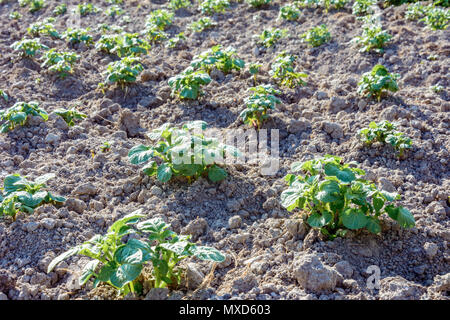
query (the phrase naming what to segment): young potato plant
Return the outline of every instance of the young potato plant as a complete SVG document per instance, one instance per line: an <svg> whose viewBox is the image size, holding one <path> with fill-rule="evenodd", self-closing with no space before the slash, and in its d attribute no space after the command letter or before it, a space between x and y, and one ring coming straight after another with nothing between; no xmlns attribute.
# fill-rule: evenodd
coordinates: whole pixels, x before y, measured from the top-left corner
<svg viewBox="0 0 450 320"><path fill-rule="evenodd" d="M139 58L129 56L131 57L125 57L118 61L108 64L106 74L106 81L109 85L116 83L120 85L122 89L128 84L136 82L137 77L144 69L140 62Z"/></svg>
<svg viewBox="0 0 450 320"><path fill-rule="evenodd" d="M168 79L168 83L172 90L172 95L176 94L180 99L191 99L195 100L202 94L201 87L203 85L207 85L212 81L208 74L200 70L196 70L192 67L188 67L181 73Z"/></svg>
<svg viewBox="0 0 450 320"><path fill-rule="evenodd" d="M21 7L29 6L29 12L33 13L38 11L42 9L46 4L45 0L19 0L18 2Z"/></svg>
<svg viewBox="0 0 450 320"><path fill-rule="evenodd" d="M237 57L236 51L232 46L222 49L222 45L216 45L204 52L194 57L191 63L191 67L197 70L203 70L209 74L214 67L226 74L234 70L240 71L240 69L245 67L245 62Z"/></svg>
<svg viewBox="0 0 450 320"><path fill-rule="evenodd" d="M390 144L394 149L398 151L398 157L401 158L403 157L405 149L409 149L412 148L412 140L401 132L396 130L396 124L385 120L378 123L372 122L370 123L368 128L359 129L358 134L364 143L370 146L375 142L386 143Z"/></svg>
<svg viewBox="0 0 450 320"><path fill-rule="evenodd" d="M190 0L170 0L168 6L171 10L175 11L182 8L187 8L192 6L192 4Z"/></svg>
<svg viewBox="0 0 450 320"><path fill-rule="evenodd" d="M367 97L376 97L379 102L384 91L382 90L387 90L393 92L398 91L398 85L396 81L401 76L398 74L391 74L383 65L377 64L370 72L364 73L362 78L358 84L358 93Z"/></svg>
<svg viewBox="0 0 450 320"><path fill-rule="evenodd" d="M230 7L230 2L227 0L199 0L201 1L199 4L199 9L203 14L212 15L215 13L222 13L226 12L226 9Z"/></svg>
<svg viewBox="0 0 450 320"><path fill-rule="evenodd" d="M336 10L340 9L344 7L348 1L349 0L297 0L295 4L299 7L316 8L322 8L326 14L331 9L336 9Z"/></svg>
<svg viewBox="0 0 450 320"><path fill-rule="evenodd" d="M421 18L426 14L427 9L428 8L419 3L413 3L408 6L406 11L405 12L405 18L409 20L417 20Z"/></svg>
<svg viewBox="0 0 450 320"><path fill-rule="evenodd" d="M149 176L156 176L159 181L164 182L168 182L173 176L182 176L187 177L190 182L191 178L196 179L201 176L206 176L213 182L217 182L227 178L227 171L219 166L223 161L225 156L239 157L240 153L237 149L231 146L220 143L216 138L205 137L203 133L207 126L207 123L203 121L193 121L185 124L180 128L172 127L168 122L152 132L147 136L153 141L157 141L151 146L139 145L131 149L128 155L129 159L132 164L145 164L142 171Z"/></svg>
<svg viewBox="0 0 450 320"><path fill-rule="evenodd" d="M245 0L246 3L255 8L260 8L271 3L271 0Z"/></svg>
<svg viewBox="0 0 450 320"><path fill-rule="evenodd" d="M53 15L58 16L60 15L64 15L67 11L67 5L64 3L61 4L55 7L55 9L53 11Z"/></svg>
<svg viewBox="0 0 450 320"><path fill-rule="evenodd" d="M355 0L355 1L352 6L352 14L358 16L372 15L374 12L373 6L377 3L377 0Z"/></svg>
<svg viewBox="0 0 450 320"><path fill-rule="evenodd" d="M377 189L375 184L361 177L365 175L365 171L353 166L358 165L353 162L345 164L340 157L328 155L324 157L303 162L292 163L291 172L302 172L301 175L288 174L285 178L289 186L281 195L281 204L289 211L297 209L303 213L307 223L314 228L319 228L322 233L329 238L333 239L338 236L343 236L348 230L366 229L373 233L377 234L381 233L380 216L386 212L391 218L398 222L402 228L412 228L415 224L414 216L405 208L394 206L391 202L400 199L400 195Z"/></svg>
<svg viewBox="0 0 450 320"><path fill-rule="evenodd" d="M106 9L105 14L111 17L115 18L117 16L123 15L125 12L120 6L116 5L113 5Z"/></svg>
<svg viewBox="0 0 450 320"><path fill-rule="evenodd" d="M75 7L74 12L79 14L82 17L92 13L96 13L99 12L99 8L96 7L90 3L80 3L82 4L78 4L76 8Z"/></svg>
<svg viewBox="0 0 450 320"><path fill-rule="evenodd" d="M168 39L169 35L158 27L158 26L151 24L147 24L146 28L143 33L147 38L150 43L156 43L161 42Z"/></svg>
<svg viewBox="0 0 450 320"><path fill-rule="evenodd" d="M54 18L47 18L42 21L39 21L30 25L30 27L26 29L29 35L37 37L43 35L45 36L49 36L55 39L59 39L62 37L61 36L55 28L52 22L54 22Z"/></svg>
<svg viewBox="0 0 450 320"><path fill-rule="evenodd" d="M286 20L293 21L299 18L300 14L300 10L293 4L286 4L280 8L278 19L282 19Z"/></svg>
<svg viewBox="0 0 450 320"><path fill-rule="evenodd" d="M48 116L47 112L43 109L39 107L39 103L35 101L28 102L30 103L22 102L17 102L11 107L5 110L0 110L0 121L5 121L0 127L0 133L6 133L13 129L20 124L22 126L26 123L28 116L37 116L41 117L44 121L48 121Z"/></svg>
<svg viewBox="0 0 450 320"><path fill-rule="evenodd" d="M303 34L299 37L305 42L309 43L311 46L316 47L328 42L331 40L331 35L326 25L324 24L320 24L322 25L312 28Z"/></svg>
<svg viewBox="0 0 450 320"><path fill-rule="evenodd" d="M450 10L446 8L434 7L433 8L430 4L427 8L425 16L419 21L424 21L424 22L430 29L435 30L444 30L448 28L450 17Z"/></svg>
<svg viewBox="0 0 450 320"><path fill-rule="evenodd" d="M186 37L185 37L183 32L181 32L168 40L166 44L166 47L171 48L175 48L181 44L183 40L186 40Z"/></svg>
<svg viewBox="0 0 450 320"><path fill-rule="evenodd" d="M22 40L14 42L11 46L11 48L15 51L19 52L19 56L22 57L26 57L30 58L35 56L41 52L41 50L46 50L50 49L46 46L40 43L39 39L22 39Z"/></svg>
<svg viewBox="0 0 450 320"><path fill-rule="evenodd" d="M55 114L61 117L66 122L69 127L71 127L75 125L75 121L73 120L81 120L87 118L87 115L78 111L73 107L70 109L59 108L54 111L54 115Z"/></svg>
<svg viewBox="0 0 450 320"><path fill-rule="evenodd" d="M98 50L105 52L109 54L115 54L119 57L133 56L137 56L142 55L147 53L151 46L147 41L140 39L138 33L121 33L123 34L106 35L102 35L96 43L95 48Z"/></svg>
<svg viewBox="0 0 450 320"><path fill-rule="evenodd" d="M361 36L356 37L351 41L362 47L359 52L368 52L372 50L380 54L384 53L384 48L385 44L391 40L392 36L387 32L383 30L381 24L370 17L366 20L363 26L363 31Z"/></svg>
<svg viewBox="0 0 450 320"><path fill-rule="evenodd" d="M270 117L266 112L270 109L274 110L277 104L281 104L281 100L274 95L281 95L281 91L275 89L269 85L260 85L260 86L249 88L249 91L253 91L253 95L245 99L246 107L240 114L240 116L245 124L249 124L258 129L259 130L264 122Z"/></svg>
<svg viewBox="0 0 450 320"><path fill-rule="evenodd" d="M56 49L51 49L46 52L42 58L44 61L41 65L42 68L47 66L49 71L59 73L60 77L64 78L73 72L73 64L79 60L80 56L72 52L57 52Z"/></svg>
<svg viewBox="0 0 450 320"><path fill-rule="evenodd" d="M195 21L193 22L187 27L191 30L195 32L201 32L207 29L210 29L218 25L216 23L208 17L202 17Z"/></svg>
<svg viewBox="0 0 450 320"><path fill-rule="evenodd" d="M174 13L167 10L162 9L158 9L151 12L147 19L147 23L146 21L147 26L156 26L158 29L163 30L167 29L173 22Z"/></svg>
<svg viewBox="0 0 450 320"><path fill-rule="evenodd" d="M4 90L0 89L0 97L4 99L6 101L8 101L9 98L7 94Z"/></svg>
<svg viewBox="0 0 450 320"><path fill-rule="evenodd" d="M262 64L256 63L250 63L248 67L250 74L253 75L253 81L255 86L256 86L257 80L257 74L258 74L260 69L262 66Z"/></svg>
<svg viewBox="0 0 450 320"><path fill-rule="evenodd" d="M0 216L10 216L15 221L18 213L20 212L32 214L37 207L46 204L60 204L67 200L63 197L51 195L53 194L48 191L44 191L47 187L46 182L56 176L53 174L46 174L39 177L34 181L27 180L26 177L22 177L18 174L13 174L5 177L4 182L4 187L0 189Z"/></svg>
<svg viewBox="0 0 450 320"><path fill-rule="evenodd" d="M286 52L282 52L277 56L275 60L272 64L271 69L269 73L273 79L281 84L291 88L304 85L307 83L301 79L309 76L305 73L301 73L295 72L294 67L294 63L297 57L287 54Z"/></svg>
<svg viewBox="0 0 450 320"><path fill-rule="evenodd" d="M79 279L79 284L84 286L91 278L95 278L93 285L95 289L100 283L105 283L116 289L119 295L124 296L129 293L142 294L144 277L142 272L145 265L152 264L152 277L151 281L154 288L177 287L180 283L182 270L176 265L182 260L189 257L195 257L205 261L222 262L226 259L221 252L211 247L199 246L188 241L190 236L180 236L169 229L169 225L159 218L154 218L139 222L145 216L140 209L116 221L108 230L105 235L96 235L89 240L80 245L76 246L61 254L51 261L47 269L47 273L51 272L59 263L75 255L86 256L93 259L86 264ZM126 243L123 239L127 236L134 236L133 238L129 237ZM148 240L142 240L145 236ZM141 240L135 238L140 236Z"/></svg>
<svg viewBox="0 0 450 320"><path fill-rule="evenodd" d="M93 38L92 36L88 34L89 29L79 29L75 28L75 29L69 27L62 35L63 40L64 39L71 44L74 44L83 42L87 45L93 44L94 43Z"/></svg>
<svg viewBox="0 0 450 320"><path fill-rule="evenodd" d="M10 13L9 18L15 20L19 20L23 17L22 16L19 12L15 11L14 11Z"/></svg>
<svg viewBox="0 0 450 320"><path fill-rule="evenodd" d="M255 36L257 37L257 44L267 48L273 47L279 40L283 38L288 36L287 31L287 29L282 29L270 28L272 29L267 29L262 32L259 36Z"/></svg>

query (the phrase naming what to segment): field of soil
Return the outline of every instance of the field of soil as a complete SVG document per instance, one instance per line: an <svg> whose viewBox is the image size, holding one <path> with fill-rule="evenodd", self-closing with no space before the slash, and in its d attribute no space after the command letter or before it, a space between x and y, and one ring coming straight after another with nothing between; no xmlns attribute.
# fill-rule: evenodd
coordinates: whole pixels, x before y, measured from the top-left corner
<svg viewBox="0 0 450 320"><path fill-rule="evenodd" d="M15 222L8 218L0 219L0 300L18 300L117 299L115 292L105 284L93 290L92 283L79 287L79 272L90 259L79 256L72 257L47 275L47 266L53 257L105 231L117 219L141 207L149 217L162 217L177 232L191 235L196 243L214 247L226 253L227 259L218 265L189 258L181 264L187 268L185 279L178 289L169 291L145 289L140 299L310 299L331 300L354 299L450 299L450 208L448 200L450 187L450 101L449 97L450 29L431 31L421 22L405 20L405 6L378 7L382 25L393 37L382 54L360 52L350 40L361 33L361 22L352 14L351 3L341 10L302 9L301 17L295 21L277 20L280 6L288 1L277 0L258 10L243 2L233 2L225 13L211 16L218 26L197 34L187 29L188 24L202 16L196 5L176 11L173 24L165 31L171 36L185 31L186 40L173 50L157 42L141 60L145 69L136 82L125 91L114 85L103 94L96 86L103 81L107 64L119 59L84 45L68 46L65 41L41 36L41 43L61 51L72 51L82 56L73 73L63 80L41 67L38 59L20 59L10 45L26 36L29 24L51 16L54 8L61 1L47 0L45 8L33 14L13 0L0 5L0 88L8 94L9 101L0 100L0 111L19 101L37 101L50 114L54 109L75 106L89 117L70 129L62 119L52 114L46 123L34 117L25 125L0 136L0 184L6 175L17 173L32 178L51 172L57 176L48 183L50 190L69 199L60 207L49 205L38 208L33 215L19 214ZM182 101L171 95L168 79L188 67L193 57L216 44L234 47L245 63L258 62L263 64L257 82L275 84L269 75L270 65L278 53L284 51L297 56L297 69L308 74L307 85L294 89L280 88L282 101L263 128L280 130L280 168L275 176L262 175L259 163L227 166L228 178L218 184L202 178L190 183L180 178L164 184L142 173L140 166L130 164L127 154L134 145L150 143L144 134L167 122L178 124L193 120L205 120L210 128L225 129L249 128L239 118L254 77L246 70L225 75L217 70L211 73L212 82L203 88L205 93L198 101ZM386 191L397 191L403 198L396 203L409 209L415 217L416 227L405 230L387 216L383 217L381 235L375 235L367 231L349 232L345 237L328 241L300 220L297 211L290 213L280 205L280 193L287 188L283 177L289 172L291 163L325 155L341 156L347 162L356 160L367 173L366 177ZM368 148L360 142L356 132L371 122L383 120L396 121L399 129L413 139L413 148L399 161L391 147L378 144ZM167 8L167 1L130 1L120 5L132 19L128 24L99 12L81 18L79 27L90 28L96 42L101 34L96 27L101 23L122 25L127 32L142 32L148 14L155 9ZM363 73L370 71L378 62L400 75L398 92L388 95L379 102L357 95L357 84ZM298 36L318 24L326 24L332 36L330 43L311 49ZM256 45L253 37L269 27L286 28L289 34L272 48L264 49ZM67 15L55 19L54 26L62 33L73 21L68 18L71 7L81 1L70 1ZM369 289L368 282L374 273L367 268L374 265L380 269L380 288ZM104 10L110 6L106 1L90 0L92 4ZM106 140L112 145L110 151L103 153L98 150ZM8 18L14 10L23 15L19 21ZM439 94L430 90L430 86L439 84L444 88ZM300 284L306 277L308 286Z"/></svg>

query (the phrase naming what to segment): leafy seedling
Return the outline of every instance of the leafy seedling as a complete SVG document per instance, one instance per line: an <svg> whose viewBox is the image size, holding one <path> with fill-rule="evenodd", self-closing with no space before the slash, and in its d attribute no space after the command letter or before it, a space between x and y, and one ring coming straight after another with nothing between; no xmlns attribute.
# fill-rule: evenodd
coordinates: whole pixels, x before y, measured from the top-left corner
<svg viewBox="0 0 450 320"><path fill-rule="evenodd" d="M67 200L63 197L51 195L53 194L49 192L41 189L47 189L46 182L56 176L50 173L39 177L34 181L29 180L25 177L22 177L18 174L7 175L3 181L4 185L0 190L0 216L11 216L14 221L16 220L16 215L20 212L32 214L37 207L46 204L61 204Z"/></svg>
<svg viewBox="0 0 450 320"><path fill-rule="evenodd" d="M287 29L282 29L270 28L272 29L267 29L262 32L259 36L255 36L257 37L257 44L267 48L273 47L279 40L283 38L288 36Z"/></svg>
<svg viewBox="0 0 450 320"><path fill-rule="evenodd" d="M30 58L35 56L43 50L47 50L50 49L46 46L40 43L39 39L22 39L22 40L14 42L11 46L11 48L15 51L19 52L19 56L22 57L28 57Z"/></svg>
<svg viewBox="0 0 450 320"><path fill-rule="evenodd" d="M41 117L44 121L48 121L48 116L47 112L43 109L39 107L39 103L35 101L28 102L30 103L22 102L17 102L11 107L5 110L0 110L0 121L5 121L0 127L0 133L6 133L12 130L19 125L23 126L26 122L29 116L37 116Z"/></svg>
<svg viewBox="0 0 450 320"><path fill-rule="evenodd" d="M223 49L221 45L217 45L198 55L194 56L190 66L197 70L203 70L209 74L214 67L226 74L231 72L233 70L239 71L240 69L245 67L245 62L237 56L236 51L232 46Z"/></svg>
<svg viewBox="0 0 450 320"><path fill-rule="evenodd" d="M362 78L358 84L358 93L367 97L376 97L379 102L385 89L392 92L398 91L398 85L396 81L401 76L398 74L391 74L383 65L377 64L370 72L364 73Z"/></svg>
<svg viewBox="0 0 450 320"><path fill-rule="evenodd" d="M295 72L294 68L294 64L296 57L288 54L285 52L283 52L278 55L273 63L269 72L272 78L281 84L291 88L307 84L302 79L307 77L307 73L301 73Z"/></svg>
<svg viewBox="0 0 450 320"><path fill-rule="evenodd" d="M192 67L188 67L181 73L173 77L169 78L168 83L172 90L172 95L177 95L181 99L190 99L194 100L198 98L202 94L201 87L203 85L207 85L212 81L208 74L200 70L196 70Z"/></svg>
<svg viewBox="0 0 450 320"><path fill-rule="evenodd" d="M399 194L378 190L373 182L360 178L366 174L364 170L354 167L356 163L345 164L340 157L327 155L323 157L303 162L292 163L291 172L301 172L301 175L288 174L285 178L289 186L281 195L281 203L288 211L299 210L304 214L307 224L314 228L318 228L322 233L330 239L344 235L349 230L367 229L372 233L378 234L381 232L380 217L385 212L403 228L412 228L416 223L410 211L403 207L396 207L390 203L401 198Z"/></svg>
<svg viewBox="0 0 450 320"><path fill-rule="evenodd" d="M151 146L139 145L131 149L128 155L129 159L132 164L145 164L142 171L149 176L156 176L159 181L166 182L175 176L183 176L189 179L195 179L201 176L207 176L211 181L217 182L227 178L227 171L219 166L223 161L226 155L236 157L240 157L240 152L234 147L220 143L216 138L204 137L204 131L208 125L203 121L193 121L185 124L180 128L172 127L168 122L157 129L152 131L148 136L155 143Z"/></svg>
<svg viewBox="0 0 450 320"><path fill-rule="evenodd" d="M44 61L41 65L41 67L48 67L48 71L59 73L60 78L64 78L73 72L73 64L79 60L80 56L72 52L57 52L56 49L51 49L46 52L42 58Z"/></svg>
<svg viewBox="0 0 450 320"><path fill-rule="evenodd" d="M312 28L300 36L304 42L308 42L311 46L316 47L328 42L331 40L331 35L328 30L327 26L324 24L320 24L322 25Z"/></svg>
<svg viewBox="0 0 450 320"><path fill-rule="evenodd" d="M136 82L138 76L144 69L140 62L140 59L136 57L125 57L118 61L108 64L106 72L106 81L109 85L116 83L120 85L122 89L128 84Z"/></svg>
<svg viewBox="0 0 450 320"><path fill-rule="evenodd" d="M87 115L78 111L73 107L70 109L59 108L54 111L54 113L62 118L66 122L69 127L71 127L75 125L75 120L81 120L87 118Z"/></svg>
<svg viewBox="0 0 450 320"><path fill-rule="evenodd" d="M281 95L281 91L275 89L269 85L262 85L248 89L254 93L251 96L245 99L246 107L240 114L240 116L245 124L249 124L258 129L259 130L264 122L269 118L268 110L274 110L277 104L281 104L281 100L274 95Z"/></svg>

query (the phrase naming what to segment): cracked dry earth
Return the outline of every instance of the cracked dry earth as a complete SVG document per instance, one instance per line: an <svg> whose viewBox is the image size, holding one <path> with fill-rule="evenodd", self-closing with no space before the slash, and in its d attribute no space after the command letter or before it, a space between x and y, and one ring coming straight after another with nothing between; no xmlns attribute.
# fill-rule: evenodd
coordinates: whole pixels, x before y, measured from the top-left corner
<svg viewBox="0 0 450 320"><path fill-rule="evenodd" d="M158 299L447 299L450 288L450 209L448 199L450 187L449 140L450 101L448 93L450 56L449 31L429 31L422 23L404 19L405 5L380 9L382 26L394 36L383 54L361 53L349 41L361 33L361 23L351 13L351 2L343 9L325 13L318 9L303 9L300 19L293 22L277 20L280 4L287 1L276 1L261 10L255 10L245 3L234 2L226 12L212 17L218 24L216 28L198 33L187 31L187 25L202 15L193 7L176 11L173 25L167 31L171 36L186 31L186 40L181 47L170 49L156 43L142 60L145 69L136 83L126 93L111 87L104 96L97 88L108 63L118 59L85 46L68 47L64 41L41 37L41 41L53 49L74 51L82 57L73 74L63 80L42 70L38 61L18 59L9 46L23 37L29 24L49 16L59 1L47 1L48 6L33 15L13 1L0 5L0 86L10 97L9 102L1 101L0 109L12 106L17 101L38 101L49 113L56 108L75 106L89 117L72 128L53 115L46 123L33 118L24 126L0 136L0 182L7 174L18 173L33 178L50 171L57 177L49 182L49 189L67 198L67 202L59 208L49 205L38 208L33 215L20 214L16 221L0 220L0 299L116 299L115 294L106 285L92 290L92 284L80 287L77 281L80 270L89 259L74 256L47 275L46 268L53 257L107 229L117 219L141 207L149 217L161 217L171 225L174 231L192 235L196 243L217 247L227 255L225 262L217 265L190 259L185 265L187 283L168 293L145 289L143 298ZM219 184L201 178L190 184L182 179L163 184L141 173L140 167L130 164L127 155L130 147L147 142L144 133L166 122L178 124L189 120L205 120L211 128L226 129L245 128L239 117L248 88L254 84L247 70L226 75L212 72L213 81L204 87L205 95L195 102L183 102L171 96L167 80L188 66L193 56L216 44L232 45L246 63L258 61L264 65L257 81L272 84L268 71L273 58L283 50L298 56L297 69L309 74L307 86L296 89L282 88L282 102L264 127L280 131L280 168L275 176L262 176L258 163L228 166L229 177ZM296 213L289 213L280 206L280 194L286 187L283 178L292 163L326 154L341 156L346 162L355 160L382 189L400 192L402 200L398 202L414 214L417 226L405 231L387 217L383 218L381 235L374 235L364 231L350 232L343 238L328 242L301 221ZM405 160L397 160L392 149L385 146L363 147L355 134L370 122L383 120L398 121L400 129L414 140ZM400 73L399 90L378 102L357 96L356 89L360 76L381 62L392 72ZM134 22L123 25L126 31L137 32L143 29L147 15L153 10L166 7L166 1L126 1L121 5ZM270 49L259 49L251 38L267 27L287 28L290 35ZM333 41L312 49L300 41L298 35L321 23L327 24ZM119 23L101 12L81 18L81 27L94 27L101 23ZM380 267L380 289L369 289L367 282L374 273L367 268L373 265ZM112 144L111 151L91 156L106 140ZM57 18L54 24L60 33L67 28L67 19ZM23 14L20 22L7 18L13 10ZM445 88L438 95L428 88L437 83ZM90 1L105 10L107 1ZM437 54L438 60L426 59Z"/></svg>

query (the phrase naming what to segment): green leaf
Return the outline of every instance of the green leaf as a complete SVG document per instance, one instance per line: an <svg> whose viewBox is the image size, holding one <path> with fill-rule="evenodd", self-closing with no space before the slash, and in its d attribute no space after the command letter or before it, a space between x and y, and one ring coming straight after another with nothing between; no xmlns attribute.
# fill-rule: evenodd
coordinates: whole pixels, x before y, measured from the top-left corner
<svg viewBox="0 0 450 320"><path fill-rule="evenodd" d="M345 183L349 183L356 179L355 175L354 174L351 169L347 168L341 169L339 167L332 163L326 163L324 166L324 171L326 175L331 176L335 176L341 181Z"/></svg>
<svg viewBox="0 0 450 320"><path fill-rule="evenodd" d="M72 248L69 250L59 255L53 259L50 263L47 268L47 273L50 273L55 267L58 264L69 257L74 255L78 254L79 250L79 246Z"/></svg>
<svg viewBox="0 0 450 320"><path fill-rule="evenodd" d="M333 202L341 198L340 192L339 185L336 181L330 180L325 180L319 184L319 191L316 196L316 199L325 203L332 202Z"/></svg>
<svg viewBox="0 0 450 320"><path fill-rule="evenodd" d="M144 232L157 233L161 233L161 232L169 227L170 226L166 223L160 218L151 218L153 219L146 220L141 222L137 224L136 228L141 231Z"/></svg>
<svg viewBox="0 0 450 320"><path fill-rule="evenodd" d="M167 164L163 164L159 166L157 170L157 178L162 182L166 182L170 180L172 176L172 170Z"/></svg>
<svg viewBox="0 0 450 320"><path fill-rule="evenodd" d="M307 220L307 223L312 227L320 228L328 224L332 219L332 215L329 211L325 211L321 214L317 212L316 212L310 215Z"/></svg>
<svg viewBox="0 0 450 320"><path fill-rule="evenodd" d="M208 171L208 175L209 179L213 182L216 182L224 180L227 176L228 175L226 171L222 168L219 167L215 165L214 165L210 167Z"/></svg>
<svg viewBox="0 0 450 320"><path fill-rule="evenodd" d="M414 217L410 212L409 210L403 207L394 207L393 205L389 205L385 207L386 211L391 218L395 220L404 228L410 228L415 226L415 221Z"/></svg>
<svg viewBox="0 0 450 320"><path fill-rule="evenodd" d="M128 155L129 159L132 164L138 164L146 162L153 157L154 151L153 147L149 147L144 145L139 145L134 147L129 151Z"/></svg>
<svg viewBox="0 0 450 320"><path fill-rule="evenodd" d="M375 234L377 234L381 232L381 228L379 220L377 218L373 217L369 216L371 217L367 217L367 222L365 227L371 232Z"/></svg>
<svg viewBox="0 0 450 320"><path fill-rule="evenodd" d="M82 272L81 276L79 278L79 285L84 285L91 277L95 275L95 271L97 267L100 262L99 260L92 260L87 263L83 269Z"/></svg>
<svg viewBox="0 0 450 320"><path fill-rule="evenodd" d="M349 229L359 229L365 227L367 223L367 216L360 210L352 208L349 208L344 211L341 215L343 225Z"/></svg>
<svg viewBox="0 0 450 320"><path fill-rule="evenodd" d="M196 246L193 248L194 256L195 256L201 260L219 262L218 263L225 261L225 256L218 250L214 248L205 246Z"/></svg>

